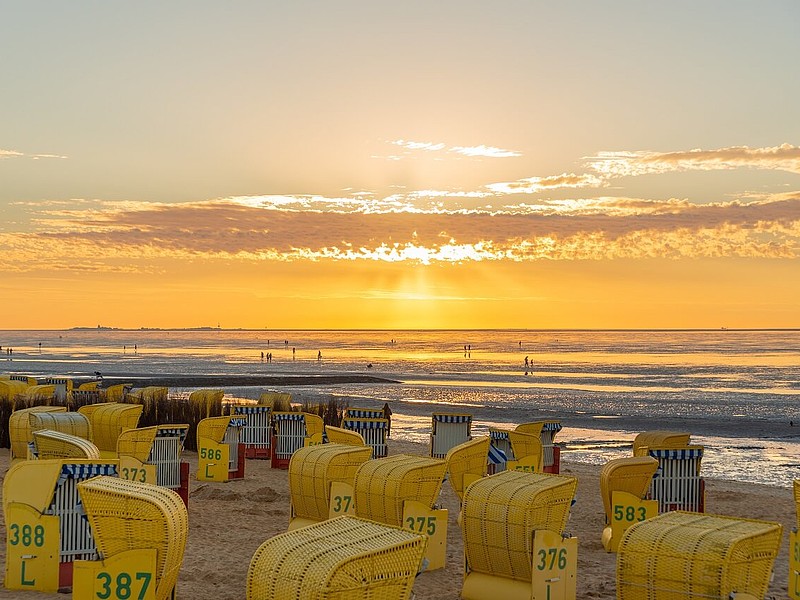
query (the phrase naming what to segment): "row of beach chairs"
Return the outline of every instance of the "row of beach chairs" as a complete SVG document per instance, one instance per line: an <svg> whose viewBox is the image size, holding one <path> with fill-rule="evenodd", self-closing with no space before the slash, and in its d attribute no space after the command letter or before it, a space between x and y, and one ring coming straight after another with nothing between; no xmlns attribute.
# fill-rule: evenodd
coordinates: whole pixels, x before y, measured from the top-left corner
<svg viewBox="0 0 800 600"><path fill-rule="evenodd" d="M570 476L510 470L487 476L485 458L490 439L481 437L451 449L445 459L403 455L371 460L369 448L331 444L304 447L292 456L289 475L293 518L288 531L263 543L254 554L248 571L247 599L284 598L409 598L416 574L444 566L447 514L435 505L446 475L462 503L459 521L464 542L465 569L461 595L465 600L487 600L501 594L508 600L575 599L578 541L564 533L578 482ZM172 598L188 534L188 515L179 495L165 488L119 478L118 461L111 459L40 459L15 463L6 475L2 489L7 541L6 588L53 592L70 584L75 598L104 597L108 582L124 583L123 597ZM764 599L781 538L780 524L683 511L672 511L628 524L617 544L617 597L624 600L672 600L677 598ZM657 469L655 458L638 456L610 461L601 473L601 484L612 497L606 513L627 512L627 505L612 493L625 491L638 502L647 492L647 476ZM789 578L797 584L797 560L794 556ZM795 499L800 507L800 482L795 482ZM348 491L352 502L343 505Z"/></svg>

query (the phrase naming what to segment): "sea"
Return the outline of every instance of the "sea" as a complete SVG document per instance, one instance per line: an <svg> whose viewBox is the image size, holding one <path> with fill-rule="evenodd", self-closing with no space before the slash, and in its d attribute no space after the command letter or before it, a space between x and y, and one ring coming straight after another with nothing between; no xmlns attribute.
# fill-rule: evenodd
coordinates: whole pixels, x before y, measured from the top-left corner
<svg viewBox="0 0 800 600"><path fill-rule="evenodd" d="M562 460L601 465L610 459L631 455L632 439L641 431L664 429L690 432L691 442L705 447L701 470L705 477L788 487L800 476L800 330L244 330L205 328L186 330L146 329L128 330L97 327L62 330L0 330L0 373L23 373L33 376L124 377L136 386L137 380L158 375L262 376L270 378L302 377L303 385L271 385L222 387L227 397L256 399L264 391L290 391L294 402L326 402L333 397L355 407L382 407L387 402L393 412L391 437L429 444L433 412L465 413L473 415L472 435L485 435L490 427L513 428L516 424L543 419L560 419L563 428L554 440L563 445ZM331 384L322 376L369 375L368 382ZM169 389L174 394L186 393L191 388Z"/></svg>

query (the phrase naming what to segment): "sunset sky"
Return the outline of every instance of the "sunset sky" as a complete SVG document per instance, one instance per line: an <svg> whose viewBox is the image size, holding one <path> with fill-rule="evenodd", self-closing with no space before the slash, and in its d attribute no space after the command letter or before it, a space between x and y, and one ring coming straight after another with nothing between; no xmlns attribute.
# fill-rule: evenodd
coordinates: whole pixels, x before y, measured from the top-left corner
<svg viewBox="0 0 800 600"><path fill-rule="evenodd" d="M636 328L800 327L800 1L685 1L314 1L50 2L11 0L0 7L0 329L66 328L76 326L274 328Z"/></svg>

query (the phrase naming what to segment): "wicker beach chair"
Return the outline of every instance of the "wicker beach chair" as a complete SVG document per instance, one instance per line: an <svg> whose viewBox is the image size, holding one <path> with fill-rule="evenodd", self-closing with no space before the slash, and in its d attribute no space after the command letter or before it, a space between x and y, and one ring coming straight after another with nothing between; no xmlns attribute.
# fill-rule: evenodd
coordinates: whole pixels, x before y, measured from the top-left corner
<svg viewBox="0 0 800 600"><path fill-rule="evenodd" d="M693 512L703 512L705 508L705 485L700 473L701 462L705 447L693 445L681 448L674 448L646 447L647 455L658 460L659 466L651 482L648 498L657 500L659 513L675 510L683 510Z"/></svg>
<svg viewBox="0 0 800 600"><path fill-rule="evenodd" d="M489 435L491 444L488 459L488 473L492 474L506 470L507 466L507 461L514 460L514 456L509 437L510 430L502 428L489 427Z"/></svg>
<svg viewBox="0 0 800 600"><path fill-rule="evenodd" d="M271 418L272 409L271 405L234 405L233 414L245 416L247 420L241 432L241 442L244 445L245 458L270 460L271 456L272 425Z"/></svg>
<svg viewBox="0 0 800 600"><path fill-rule="evenodd" d="M529 600L533 598L575 598L575 566L577 558L577 539L562 537L577 486L577 479L559 475L506 471L474 482L467 488L462 508L462 527L466 568L461 598L465 600Z"/></svg>
<svg viewBox="0 0 800 600"><path fill-rule="evenodd" d="M507 469L520 470L542 473L542 459L543 453L540 435L524 433L517 431L508 431L508 437L514 458L513 462L509 461L507 464Z"/></svg>
<svg viewBox="0 0 800 600"><path fill-rule="evenodd" d="M292 513L289 525L290 530L325 520L332 516L340 516L354 511L353 494L353 487L356 471L362 464L370 459L372 451L368 446L355 446L330 443L301 448L294 452L290 462L288 476ZM338 498L338 502L332 502L334 496Z"/></svg>
<svg viewBox="0 0 800 600"><path fill-rule="evenodd" d="M673 511L633 525L624 534L619 545L616 572L618 600L683 600L712 598L722 600L733 598L762 599L766 596L774 561L780 547L782 528L780 524L744 519Z"/></svg>
<svg viewBox="0 0 800 600"><path fill-rule="evenodd" d="M439 496L447 468L446 460L418 456L398 455L366 462L357 470L354 483L356 516L368 519L391 526L400 527L425 535L429 538L425 557L428 562L428 571L445 567L448 512L444 509L436 509L435 504Z"/></svg>
<svg viewBox="0 0 800 600"><path fill-rule="evenodd" d="M203 481L215 481L222 482L244 478L245 460L243 449L240 443L240 433L245 424L246 418L242 415L227 415L229 416L209 417L198 422L197 429L198 464L197 479Z"/></svg>
<svg viewBox="0 0 800 600"><path fill-rule="evenodd" d="M411 595L414 579L420 568L426 543L426 537L406 531L348 516L343 516L275 536L262 544L254 554L248 570L246 600L407 600Z"/></svg>
<svg viewBox="0 0 800 600"><path fill-rule="evenodd" d="M554 444L554 440L556 435L562 428L561 422L557 420L546 420L521 424L516 427L515 431L535 434L540 436L542 444L542 472L558 474L560 471L560 448Z"/></svg>
<svg viewBox="0 0 800 600"><path fill-rule="evenodd" d="M93 560L97 558L97 548L76 487L79 482L101 475L117 476L118 461L91 459L50 459L19 461L9 469L3 482L3 506L6 528L6 575L5 588L54 592L72 585L73 563L78 560Z"/></svg>
<svg viewBox="0 0 800 600"><path fill-rule="evenodd" d="M288 469L292 454L298 449L308 445L321 444L323 440L324 428L324 421L317 415L301 412L287 412L280 411L272 413L273 433L271 468Z"/></svg>
<svg viewBox="0 0 800 600"><path fill-rule="evenodd" d="M189 428L189 424L165 424L147 427L125 430L119 436L117 443L117 454L120 461L120 474L122 478L137 481L141 483L150 483L171 489L176 492L188 503L188 463L181 461L181 455Z"/></svg>
<svg viewBox="0 0 800 600"><path fill-rule="evenodd" d="M328 442L353 446L365 446L365 441L362 435L356 431L349 430L338 427L330 426L326 426L325 431Z"/></svg>
<svg viewBox="0 0 800 600"><path fill-rule="evenodd" d="M435 458L444 458L449 450L454 447L471 439L471 434L472 414L437 413L432 413L431 448L430 455Z"/></svg>
<svg viewBox="0 0 800 600"><path fill-rule="evenodd" d="M57 431L47 430L32 431L36 456L40 459L66 459L70 458L97 459L101 458L99 449L90 441L84 438Z"/></svg>
<svg viewBox="0 0 800 600"><path fill-rule="evenodd" d="M342 419L342 428L359 433L364 440L366 445L372 448L373 452L372 458L379 458L387 456L388 452L388 447L386 441L387 435L389 428L389 421L384 418L347 417Z"/></svg>
<svg viewBox="0 0 800 600"><path fill-rule="evenodd" d="M451 449L445 458L449 475L448 479L459 500L462 501L467 486L474 481L483 477L487 474L487 457L490 445L490 440L488 436L483 436L463 443Z"/></svg>
<svg viewBox="0 0 800 600"><path fill-rule="evenodd" d="M356 473L355 480L356 512L357 516L396 527L403 527L403 504L407 501L416 501L432 509L438 498L447 469L447 464L444 460L408 455L398 455L363 463Z"/></svg>
<svg viewBox="0 0 800 600"><path fill-rule="evenodd" d="M634 439L633 446L633 456L647 456L647 450L649 447L668 448L683 448L688 446L690 442L690 433L664 430L654 430L639 433Z"/></svg>
<svg viewBox="0 0 800 600"><path fill-rule="evenodd" d="M101 559L90 563L76 563L75 597L104 597L91 594L95 587L98 572L108 570L109 564L118 558L133 562L137 557L152 557L152 584L155 600L165 600L173 597L188 537L188 513L182 500L175 492L158 486L110 477L99 477L79 483L77 487L97 544ZM145 597L144 579L139 574L147 574L148 570L138 572L125 593L136 590L139 597Z"/></svg>
<svg viewBox="0 0 800 600"><path fill-rule="evenodd" d="M35 411L28 414L31 436L34 431L47 430L56 431L72 435L93 441L93 432L89 421L83 414L76 412L51 412Z"/></svg>
<svg viewBox="0 0 800 600"><path fill-rule="evenodd" d="M123 431L136 428L144 407L140 404L129 404L113 402L99 404L83 406L78 409L78 413L85 415L91 424L92 440L100 450L102 456L112 458L117 456L117 442L120 435Z"/></svg>
<svg viewBox="0 0 800 600"><path fill-rule="evenodd" d="M33 442L32 431L30 420L30 415L35 412L66 412L66 407L48 406L37 406L28 408L16 410L10 415L9 420L10 453L12 464L16 461L28 459L28 454L29 444Z"/></svg>
<svg viewBox="0 0 800 600"><path fill-rule="evenodd" d="M602 533L602 543L607 552L616 551L622 534L631 524L656 515L658 505L647 504L643 501L649 489L653 477L659 465L658 461L651 457L625 457L608 461L600 471L600 493L604 505L606 525Z"/></svg>

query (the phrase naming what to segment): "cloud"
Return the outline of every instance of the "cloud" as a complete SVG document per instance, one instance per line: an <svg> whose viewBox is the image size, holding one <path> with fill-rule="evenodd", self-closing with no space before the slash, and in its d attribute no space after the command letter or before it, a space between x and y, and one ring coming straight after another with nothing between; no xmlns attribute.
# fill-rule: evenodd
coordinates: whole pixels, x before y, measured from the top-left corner
<svg viewBox="0 0 800 600"><path fill-rule="evenodd" d="M461 154L467 156L476 156L497 158L519 157L523 155L518 152L490 146L478 145L480 146L468 147L463 147L459 146L450 148L449 151Z"/></svg>
<svg viewBox="0 0 800 600"><path fill-rule="evenodd" d="M503 194L509 194L520 193L531 194L553 189L566 188L600 187L605 184L603 180L594 175L589 174L577 175L573 173L562 173L561 175L545 177L532 177L511 182L504 182L489 184L486 187L496 193Z"/></svg>
<svg viewBox="0 0 800 600"><path fill-rule="evenodd" d="M519 157L523 155L519 152L500 148L492 146L481 145L473 146L455 146L447 147L444 143L420 142L399 139L389 142L394 145L400 146L410 151L422 151L433 152L444 151L448 153L454 153L470 157L502 158ZM394 155L387 158L397 161L401 157Z"/></svg>
<svg viewBox="0 0 800 600"><path fill-rule="evenodd" d="M273 261L373 261L413 263L503 261L735 257L800 259L800 192L773 200L695 205L680 199L657 201L632 198L613 198L560 201L503 211L331 212L320 210L284 210L289 197L249 198L178 204L111 204L106 210L49 208L37 215L40 231L24 233L0 233L0 271L49 269L106 270L120 272L126 269L155 270L197 260L255 263ZM316 200L305 196L296 200L314 207Z"/></svg>
<svg viewBox="0 0 800 600"><path fill-rule="evenodd" d="M722 170L742 168L750 168L785 171L800 174L800 148L786 143L776 147L752 148L745 146L737 146L711 150L698 149L683 151L662 153L646 151L601 152L594 156L585 158L589 167L607 178L693 170Z"/></svg>
<svg viewBox="0 0 800 600"><path fill-rule="evenodd" d="M46 158L53 158L64 159L68 158L67 156L52 154L27 154L11 150L0 149L0 160L4 159L13 158L29 158L35 160Z"/></svg>

